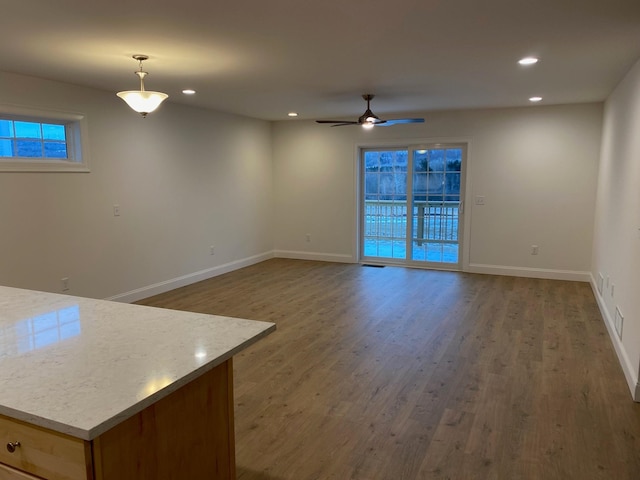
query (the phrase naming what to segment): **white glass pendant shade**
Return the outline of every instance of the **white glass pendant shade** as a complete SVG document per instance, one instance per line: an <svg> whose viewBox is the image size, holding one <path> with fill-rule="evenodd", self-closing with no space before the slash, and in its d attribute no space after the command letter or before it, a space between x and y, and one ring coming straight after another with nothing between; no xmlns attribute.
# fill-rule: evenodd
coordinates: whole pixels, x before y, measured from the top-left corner
<svg viewBox="0 0 640 480"><path fill-rule="evenodd" d="M156 110L165 99L169 97L165 93L150 91L124 91L117 93L117 96L121 98L135 111L143 115L143 116Z"/></svg>

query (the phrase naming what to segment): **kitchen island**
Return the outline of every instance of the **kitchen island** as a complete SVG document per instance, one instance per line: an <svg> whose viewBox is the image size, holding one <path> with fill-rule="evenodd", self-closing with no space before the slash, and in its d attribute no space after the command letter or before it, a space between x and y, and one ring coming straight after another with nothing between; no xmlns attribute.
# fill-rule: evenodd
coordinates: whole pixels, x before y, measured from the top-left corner
<svg viewBox="0 0 640 480"><path fill-rule="evenodd" d="M233 355L275 330L275 325L271 323L140 306L0 286L0 480L36 479L65 480L94 480L235 479L235 463L233 419Z"/></svg>

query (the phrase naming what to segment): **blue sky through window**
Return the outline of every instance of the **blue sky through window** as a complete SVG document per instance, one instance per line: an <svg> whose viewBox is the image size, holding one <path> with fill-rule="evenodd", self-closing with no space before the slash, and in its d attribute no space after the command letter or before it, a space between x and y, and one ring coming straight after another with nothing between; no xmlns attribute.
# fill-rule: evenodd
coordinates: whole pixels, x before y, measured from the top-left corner
<svg viewBox="0 0 640 480"><path fill-rule="evenodd" d="M0 119L0 157L40 158L67 159L68 155L66 139L66 130L64 125L22 121L6 119Z"/></svg>

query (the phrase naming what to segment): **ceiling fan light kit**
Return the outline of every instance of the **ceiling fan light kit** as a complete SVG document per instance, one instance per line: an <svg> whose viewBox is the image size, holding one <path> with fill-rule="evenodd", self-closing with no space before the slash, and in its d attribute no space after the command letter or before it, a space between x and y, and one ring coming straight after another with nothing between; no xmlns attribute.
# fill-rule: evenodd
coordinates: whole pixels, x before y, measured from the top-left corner
<svg viewBox="0 0 640 480"><path fill-rule="evenodd" d="M144 83L144 77L149 74L143 71L143 67L142 63L149 58L147 55L133 55L133 58L139 62L139 71L134 72L140 79L140 90L121 91L116 94L121 98L135 111L139 113L145 118L147 114L156 110L164 100L169 97L166 93L145 90Z"/></svg>
<svg viewBox="0 0 640 480"><path fill-rule="evenodd" d="M389 126L404 123L424 123L424 118L411 118L397 119L383 120L374 114L370 108L370 102L376 96L372 94L365 94L361 96L367 103L367 110L359 117L357 121L331 120L316 120L316 123L323 124L332 124L331 127L351 125L359 125L367 129L372 128L375 126Z"/></svg>

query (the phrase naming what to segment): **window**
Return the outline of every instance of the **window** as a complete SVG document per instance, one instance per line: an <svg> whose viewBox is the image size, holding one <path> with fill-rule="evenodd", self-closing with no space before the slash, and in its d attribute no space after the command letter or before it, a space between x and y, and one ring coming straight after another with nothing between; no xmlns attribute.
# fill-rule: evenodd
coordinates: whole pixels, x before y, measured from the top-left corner
<svg viewBox="0 0 640 480"><path fill-rule="evenodd" d="M0 171L56 171L89 172L88 163L84 152L87 150L85 116L80 114L37 110L23 107L0 105Z"/></svg>
<svg viewBox="0 0 640 480"><path fill-rule="evenodd" d="M67 159L66 125L0 119L0 157L46 158Z"/></svg>

